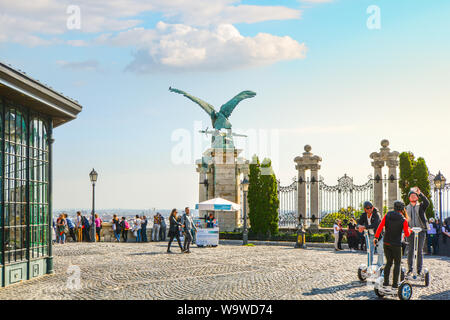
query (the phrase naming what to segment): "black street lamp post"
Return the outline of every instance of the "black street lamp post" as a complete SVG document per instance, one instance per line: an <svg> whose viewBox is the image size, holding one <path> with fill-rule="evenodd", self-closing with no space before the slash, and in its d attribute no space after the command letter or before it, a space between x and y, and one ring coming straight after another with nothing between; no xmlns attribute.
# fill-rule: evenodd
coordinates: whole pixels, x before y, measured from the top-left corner
<svg viewBox="0 0 450 320"><path fill-rule="evenodd" d="M243 241L243 245L247 245L248 243L248 239L247 220L247 203L246 205L247 199L247 194L249 186L249 182L245 176L241 184L243 192L243 198L244 196L243 202L244 220Z"/></svg>
<svg viewBox="0 0 450 320"><path fill-rule="evenodd" d="M438 176L437 174L434 180L434 184L437 190L439 190L439 212L440 222L442 222L442 191L445 187L446 181L445 177L442 175L440 171L439 170Z"/></svg>
<svg viewBox="0 0 450 320"><path fill-rule="evenodd" d="M91 230L92 228L91 235L92 237L91 242L95 242L96 240L96 234L95 215L95 184L97 180L98 176L97 172L93 169L92 170L89 175L92 185L92 217Z"/></svg>

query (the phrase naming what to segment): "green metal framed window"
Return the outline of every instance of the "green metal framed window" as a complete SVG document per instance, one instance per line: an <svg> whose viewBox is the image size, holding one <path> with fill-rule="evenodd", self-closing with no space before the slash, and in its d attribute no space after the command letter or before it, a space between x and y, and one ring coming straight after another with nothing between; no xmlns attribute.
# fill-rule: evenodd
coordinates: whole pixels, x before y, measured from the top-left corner
<svg viewBox="0 0 450 320"><path fill-rule="evenodd" d="M48 131L45 123L39 116L33 116L30 123L29 156L29 171L30 175L29 184L30 214L30 227L31 237L30 250L31 258L35 258L47 255L48 251L48 179L49 157L49 152L47 134Z"/></svg>
<svg viewBox="0 0 450 320"><path fill-rule="evenodd" d="M21 109L7 105L5 118L4 135L5 139L4 150L5 157L4 178L4 205L5 219L4 223L5 241L5 263L20 261L27 259L26 255L27 245L26 241L27 221L26 213L27 201L26 189L27 185L27 140L26 142L27 128L25 118Z"/></svg>
<svg viewBox="0 0 450 320"><path fill-rule="evenodd" d="M0 193L2 206L0 224L1 250L0 257L2 265L6 265L47 256L49 252L49 165L49 146L48 141L49 119L30 110L0 97L0 140L1 148Z"/></svg>

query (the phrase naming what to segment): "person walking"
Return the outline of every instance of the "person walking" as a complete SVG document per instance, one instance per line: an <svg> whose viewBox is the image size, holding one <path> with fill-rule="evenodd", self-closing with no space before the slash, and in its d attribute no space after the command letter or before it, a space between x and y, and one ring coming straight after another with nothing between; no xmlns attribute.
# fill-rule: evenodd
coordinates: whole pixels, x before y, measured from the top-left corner
<svg viewBox="0 0 450 320"><path fill-rule="evenodd" d="M338 248L339 239L339 235L340 231L339 224L340 220L338 219L336 219L333 228L334 232L334 236L335 240L334 245L335 251L340 251L339 246Z"/></svg>
<svg viewBox="0 0 450 320"><path fill-rule="evenodd" d="M369 239L369 243L373 243L375 233L378 229L381 219L377 208L375 208L369 200L364 203L364 211L361 216L358 222L358 226L359 232L363 233L367 229ZM380 267L384 264L383 241L383 233L381 233L379 238L377 242L378 243L377 248L377 266ZM371 245L370 247L371 255L370 254L371 260L369 262L371 266L373 263L373 257L375 253L375 246Z"/></svg>
<svg viewBox="0 0 450 320"><path fill-rule="evenodd" d="M166 240L167 228L164 216L160 215L160 222L161 220L160 229L160 238L163 242L164 241Z"/></svg>
<svg viewBox="0 0 450 320"><path fill-rule="evenodd" d="M67 225L69 232L70 235L73 241L76 242L75 229L75 225L71 219L69 218L67 214L64 214L64 218L66 219Z"/></svg>
<svg viewBox="0 0 450 320"><path fill-rule="evenodd" d="M125 217L122 217L122 219L119 224L122 231L122 237L125 243L126 241L127 243L127 238L128 234L129 226L128 222L127 222Z"/></svg>
<svg viewBox="0 0 450 320"><path fill-rule="evenodd" d="M194 224L191 216L190 215L190 211L189 207L185 207L185 212L182 218L182 225L184 233L184 245L183 249L184 249L183 253L190 253L190 245L192 241L192 229L197 230L196 226Z"/></svg>
<svg viewBox="0 0 450 320"><path fill-rule="evenodd" d="M398 288L398 283L400 272L400 267L402 254L401 249L401 244L402 230L408 238L410 236L411 230L408 225L408 217L403 201L394 201L394 211L390 211L384 216L379 225L374 236L373 245L377 245L379 239L384 228L385 229L384 240L384 252L386 256L386 264L384 268L384 280L383 287L389 287L389 278L392 265L394 263L393 278L393 283L392 288L394 289Z"/></svg>
<svg viewBox="0 0 450 320"><path fill-rule="evenodd" d="M168 233L169 239L167 253L172 253L170 250L171 244L174 238L176 238L179 246L181 250L181 252L183 252L183 248L180 241L180 231L181 223L178 222L177 211L176 209L173 209L169 217L169 235Z"/></svg>
<svg viewBox="0 0 450 320"><path fill-rule="evenodd" d="M408 195L410 203L406 208L407 213L410 219L409 224L411 228L417 227L423 229L418 235L417 266L417 271L419 275L421 275L423 262L423 251L427 230L428 229L427 220L425 214L428 207L430 203L426 196L425 196L417 186L411 189ZM415 235L413 234L407 238L408 244L408 269L407 276L411 276L413 269L412 265L414 256L415 247L414 249L414 241ZM419 205L419 198L421 202Z"/></svg>
<svg viewBox="0 0 450 320"><path fill-rule="evenodd" d="M145 215L141 219L141 228L142 242L148 242L147 235L147 227L148 221Z"/></svg>
<svg viewBox="0 0 450 320"><path fill-rule="evenodd" d="M159 213L156 213L153 218L154 220L153 219L152 237L152 241L159 241L160 224L160 220Z"/></svg>
<svg viewBox="0 0 450 320"><path fill-rule="evenodd" d="M96 234L96 238L98 242L101 240L101 233L102 225L103 221L102 220L97 213L96 215L95 213L95 220Z"/></svg>
<svg viewBox="0 0 450 320"><path fill-rule="evenodd" d="M142 222L138 215L137 214L134 220L134 225L133 229L136 237L136 242L141 242L142 240L141 234L142 234L141 226L141 222Z"/></svg>
<svg viewBox="0 0 450 320"><path fill-rule="evenodd" d="M76 217L76 224L75 224L77 236L77 240L78 242L82 242L83 236L83 231L82 218L81 213L82 212L78 211Z"/></svg>

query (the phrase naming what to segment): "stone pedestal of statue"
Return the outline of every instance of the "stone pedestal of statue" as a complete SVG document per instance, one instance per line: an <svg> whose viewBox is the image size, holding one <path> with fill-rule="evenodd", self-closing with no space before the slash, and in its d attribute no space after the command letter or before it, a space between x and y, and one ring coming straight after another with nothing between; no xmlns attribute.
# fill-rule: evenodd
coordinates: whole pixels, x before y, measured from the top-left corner
<svg viewBox="0 0 450 320"><path fill-rule="evenodd" d="M248 161L238 157L242 150L233 148L210 148L204 152L202 159L196 161L198 173L203 176L200 179L206 176L206 181L200 182L203 186L199 187L199 200L203 201L219 197L241 205L241 196L240 179L241 173L248 174ZM218 222L219 227L221 231L234 231L241 226L241 211L216 211L215 216ZM201 211L198 216L202 217L208 212Z"/></svg>

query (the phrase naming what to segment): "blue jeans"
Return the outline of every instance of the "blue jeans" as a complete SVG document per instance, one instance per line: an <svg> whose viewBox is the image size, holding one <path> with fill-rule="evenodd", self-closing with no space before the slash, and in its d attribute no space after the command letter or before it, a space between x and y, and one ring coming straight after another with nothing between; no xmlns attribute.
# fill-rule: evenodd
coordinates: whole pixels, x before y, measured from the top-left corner
<svg viewBox="0 0 450 320"><path fill-rule="evenodd" d="M120 243L120 233L116 231L114 231L115 236L118 242L119 241Z"/></svg>
<svg viewBox="0 0 450 320"><path fill-rule="evenodd" d="M147 236L146 227L143 227L141 230L141 234L142 242L147 242Z"/></svg>
<svg viewBox="0 0 450 320"><path fill-rule="evenodd" d="M61 244L65 243L66 236L64 232L62 235L60 235L59 239Z"/></svg>
<svg viewBox="0 0 450 320"><path fill-rule="evenodd" d="M136 231L138 232L137 233L136 242L141 242L142 240L141 234L142 230L140 229Z"/></svg>
<svg viewBox="0 0 450 320"><path fill-rule="evenodd" d="M382 239L378 242L377 247L377 256L378 254L377 262L377 266L381 267L384 263L384 252L383 239ZM374 243L373 245L374 235L369 235L369 242L371 255L370 264L371 265L373 264L373 260L375 248Z"/></svg>

